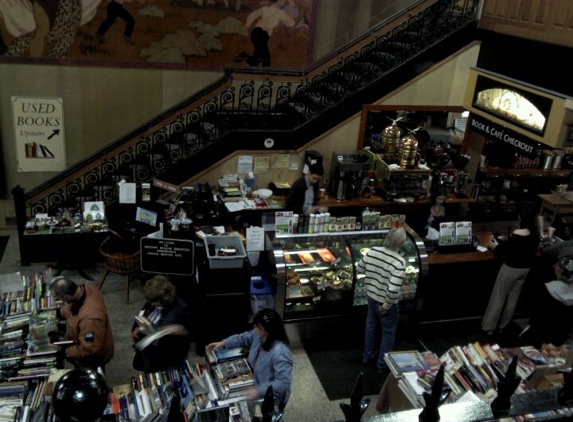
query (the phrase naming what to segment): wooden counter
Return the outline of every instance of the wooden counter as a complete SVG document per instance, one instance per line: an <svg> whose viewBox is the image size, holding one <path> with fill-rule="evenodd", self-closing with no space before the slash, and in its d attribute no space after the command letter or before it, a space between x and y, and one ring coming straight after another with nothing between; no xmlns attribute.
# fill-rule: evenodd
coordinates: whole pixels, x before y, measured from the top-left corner
<svg viewBox="0 0 573 422"><path fill-rule="evenodd" d="M367 208L365 207L374 208L388 206L395 206L402 207L426 205L429 203L429 199L408 202L394 201L388 201L378 196L372 196L369 198L364 198L360 196L354 198L341 201L330 195L327 199L321 199L318 201L318 205L330 208L339 208L352 207ZM459 196L449 195L446 201L446 204L474 203L476 199L466 196ZM286 197L282 196L272 196L271 199L279 202L283 207L286 202Z"/></svg>
<svg viewBox="0 0 573 422"><path fill-rule="evenodd" d="M476 262L497 260L498 256L494 252L489 250L484 252L480 252L476 250L471 252L453 253L442 253L436 251L428 254L428 263L430 266L437 265L457 263ZM474 233L479 239L479 246L487 247L494 235L490 233Z"/></svg>

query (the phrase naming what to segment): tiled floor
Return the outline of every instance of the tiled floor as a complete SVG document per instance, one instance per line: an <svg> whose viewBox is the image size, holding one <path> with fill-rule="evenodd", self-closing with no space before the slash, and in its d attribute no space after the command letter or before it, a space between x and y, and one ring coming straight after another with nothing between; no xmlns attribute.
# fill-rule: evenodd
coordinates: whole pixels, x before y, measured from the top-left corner
<svg viewBox="0 0 573 422"><path fill-rule="evenodd" d="M113 359L106 367L106 376L110 385L116 385L128 382L131 375L137 374L132 367L133 352L130 331L134 317L144 302L141 284L137 281L132 282L130 289L130 303L126 306L123 285L123 279L115 275L109 275L102 289L107 305L115 340L115 355ZM344 416L338 403L349 403L349 400L329 401L313 368L304 349L300 348L293 348L294 368L291 399L285 411L284 421L289 422L322 422L343 420ZM19 272L23 274L32 274L43 269L44 265L21 266L20 262L18 238L16 230L10 229L0 230L0 236L10 236L8 245L0 263L0 274ZM96 283L101 276L103 267L98 266L87 269L87 273L95 279L92 283ZM90 283L77 274L71 271L63 273L80 283ZM366 412L365 417L376 414L374 407L376 396L371 396L372 403ZM202 362L204 358L194 355L192 346L190 357L191 361Z"/></svg>

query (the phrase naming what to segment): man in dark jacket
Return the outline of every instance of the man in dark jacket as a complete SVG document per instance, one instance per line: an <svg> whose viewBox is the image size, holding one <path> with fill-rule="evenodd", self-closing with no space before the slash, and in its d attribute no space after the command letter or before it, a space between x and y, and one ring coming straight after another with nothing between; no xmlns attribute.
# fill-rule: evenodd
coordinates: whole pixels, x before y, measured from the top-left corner
<svg viewBox="0 0 573 422"><path fill-rule="evenodd" d="M114 354L114 340L103 296L97 287L90 285L83 285L79 286L71 280L64 277L57 277L50 283L50 289L54 299L68 302L58 310L66 322L66 340L74 340L74 344L65 348L65 358L77 368L81 367L94 368L102 367L111 360Z"/></svg>
<svg viewBox="0 0 573 422"><path fill-rule="evenodd" d="M300 215L308 215L319 212L327 212L327 207L320 207L317 205L318 197L318 184L324 174L324 170L321 164L316 163L309 166L309 172L294 182L286 201L286 208Z"/></svg>

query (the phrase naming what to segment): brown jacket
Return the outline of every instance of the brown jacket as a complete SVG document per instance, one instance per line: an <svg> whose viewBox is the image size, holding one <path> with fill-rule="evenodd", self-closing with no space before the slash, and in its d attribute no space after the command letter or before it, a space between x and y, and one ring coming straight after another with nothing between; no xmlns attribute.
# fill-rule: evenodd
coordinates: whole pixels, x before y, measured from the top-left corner
<svg viewBox="0 0 573 422"><path fill-rule="evenodd" d="M89 367L94 368L103 365L111 360L114 354L114 341L103 296L95 286L89 285L82 285L80 299L61 308L60 312L66 319L66 339L76 341L76 344L66 348L66 358L77 367Z"/></svg>

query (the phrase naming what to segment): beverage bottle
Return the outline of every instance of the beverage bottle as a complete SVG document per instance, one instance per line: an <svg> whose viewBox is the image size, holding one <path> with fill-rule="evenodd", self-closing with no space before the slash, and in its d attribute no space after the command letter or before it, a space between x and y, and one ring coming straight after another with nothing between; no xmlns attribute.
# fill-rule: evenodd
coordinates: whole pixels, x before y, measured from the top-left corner
<svg viewBox="0 0 573 422"><path fill-rule="evenodd" d="M256 184L256 180L255 176L253 172L249 172L248 175L246 182L247 188L247 193L250 194L254 189Z"/></svg>

